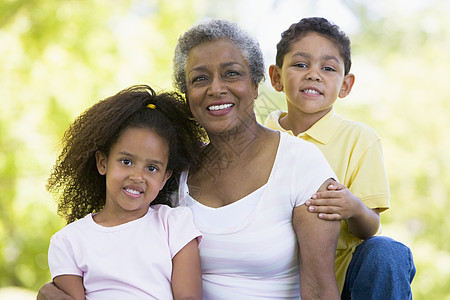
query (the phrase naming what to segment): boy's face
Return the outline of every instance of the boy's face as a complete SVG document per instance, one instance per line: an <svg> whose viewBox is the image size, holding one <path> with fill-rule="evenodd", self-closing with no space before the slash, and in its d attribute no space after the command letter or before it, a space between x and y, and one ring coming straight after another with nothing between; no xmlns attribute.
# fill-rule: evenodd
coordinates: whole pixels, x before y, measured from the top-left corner
<svg viewBox="0 0 450 300"><path fill-rule="evenodd" d="M289 113L295 112L299 114L315 116L319 119L329 112L338 97L345 97L350 91L354 81L353 74L344 75L344 62L339 52L338 48L332 41L325 37L316 33L309 33L290 45L289 51L285 55L282 68L274 65L270 66L269 71L273 87L279 92L284 91L286 96Z"/></svg>

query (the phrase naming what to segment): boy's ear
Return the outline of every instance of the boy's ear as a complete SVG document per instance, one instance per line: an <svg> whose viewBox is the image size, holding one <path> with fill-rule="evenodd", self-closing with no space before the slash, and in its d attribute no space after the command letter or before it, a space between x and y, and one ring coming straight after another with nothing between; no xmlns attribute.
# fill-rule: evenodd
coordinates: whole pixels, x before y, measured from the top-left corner
<svg viewBox="0 0 450 300"><path fill-rule="evenodd" d="M97 169L100 175L105 175L106 173L106 169L107 159L106 155L102 152L98 150L95 153Z"/></svg>
<svg viewBox="0 0 450 300"><path fill-rule="evenodd" d="M344 77L344 80L338 95L340 97L338 98L343 98L347 96L350 92L355 81L355 77L354 74L350 73Z"/></svg>
<svg viewBox="0 0 450 300"><path fill-rule="evenodd" d="M281 82L281 72L280 68L276 65L270 65L269 70L269 74L271 81L272 86L273 86L276 91L281 92L283 91L283 86Z"/></svg>

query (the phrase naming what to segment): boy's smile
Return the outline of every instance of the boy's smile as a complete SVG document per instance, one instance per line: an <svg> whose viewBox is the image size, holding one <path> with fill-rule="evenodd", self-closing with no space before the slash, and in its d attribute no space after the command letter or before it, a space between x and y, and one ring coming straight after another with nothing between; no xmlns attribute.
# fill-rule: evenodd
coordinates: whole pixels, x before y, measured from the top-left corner
<svg viewBox="0 0 450 300"><path fill-rule="evenodd" d="M355 77L351 74L344 76L344 63L337 46L333 41L317 33L311 32L302 37L298 40L291 44L289 51L285 55L282 68L272 65L269 70L272 84L277 91L284 91L286 96L289 115L292 117L313 119L314 123L321 118L331 110L334 103L338 97L344 97L349 93Z"/></svg>

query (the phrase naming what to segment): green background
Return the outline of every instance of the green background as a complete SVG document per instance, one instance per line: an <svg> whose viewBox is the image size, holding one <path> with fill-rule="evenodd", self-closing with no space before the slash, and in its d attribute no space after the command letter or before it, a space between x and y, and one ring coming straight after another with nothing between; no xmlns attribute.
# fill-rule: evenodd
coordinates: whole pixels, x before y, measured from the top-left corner
<svg viewBox="0 0 450 300"><path fill-rule="evenodd" d="M47 263L47 250L50 237L65 224L56 214L55 200L43 188L59 149L58 141L73 119L92 104L133 84L146 83L158 90L172 90L171 71L173 50L179 35L196 22L207 17L225 18L236 22L260 40L268 65L272 63L280 33L290 24L305 16L324 16L341 26L349 34L352 41L353 71L357 78L351 95L335 103L337 112L345 117L366 122L378 132L383 141L386 166L391 187L391 209L382 214L383 233L408 245L413 251L417 272L413 285L414 299L450 299L450 201L450 133L450 70L450 1L406 1L396 0L368 1L357 0L313 1L268 0L260 1L237 1L175 0L171 1L93 0L40 1L2 0L0 7L0 299L33 299L40 286L50 280ZM283 95L275 92L267 79L260 89L260 96L256 103L256 110L261 121L272 110L285 107ZM32 292L21 294L15 288L12 294L10 287L24 288Z"/></svg>

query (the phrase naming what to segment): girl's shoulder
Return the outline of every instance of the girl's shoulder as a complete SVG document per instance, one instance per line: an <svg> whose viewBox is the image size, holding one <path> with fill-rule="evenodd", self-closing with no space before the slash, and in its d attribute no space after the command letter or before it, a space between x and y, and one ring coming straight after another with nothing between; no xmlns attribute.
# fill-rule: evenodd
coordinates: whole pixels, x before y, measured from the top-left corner
<svg viewBox="0 0 450 300"><path fill-rule="evenodd" d="M201 235L199 231L196 228L191 210L187 207L183 207L179 206L173 208L166 205L160 204L150 206L150 210L152 210L156 216L158 222L166 232L172 232L168 235L176 239L178 237L181 235L188 236L192 235L197 236Z"/></svg>
<svg viewBox="0 0 450 300"><path fill-rule="evenodd" d="M93 219L91 214L89 214L84 217L85 218L79 219L66 225L58 231L57 232L53 234L52 239L61 238L68 236L70 236L84 232L86 228L91 226L90 224L94 223Z"/></svg>
<svg viewBox="0 0 450 300"><path fill-rule="evenodd" d="M191 210L187 207L182 206L172 207L162 204L157 204L150 207L150 210L160 218L163 219L175 219L188 218L192 218L192 214Z"/></svg>

